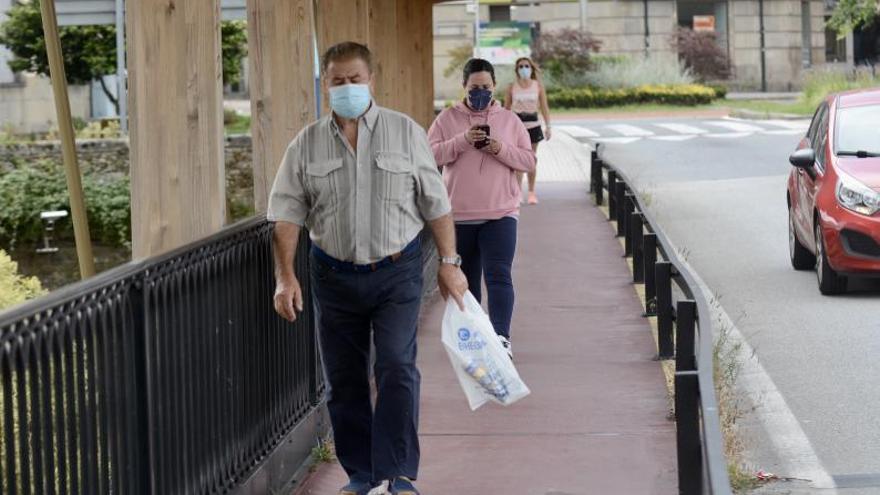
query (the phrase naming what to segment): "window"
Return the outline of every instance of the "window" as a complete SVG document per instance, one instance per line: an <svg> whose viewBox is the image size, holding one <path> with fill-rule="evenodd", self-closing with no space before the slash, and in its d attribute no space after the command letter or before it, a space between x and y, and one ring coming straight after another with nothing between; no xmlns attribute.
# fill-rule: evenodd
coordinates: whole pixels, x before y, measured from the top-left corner
<svg viewBox="0 0 880 495"><path fill-rule="evenodd" d="M827 22L830 20L830 16L825 16L826 27L825 30L825 46L826 62L847 62L846 42L845 38L838 39L837 32L827 26Z"/></svg>
<svg viewBox="0 0 880 495"><path fill-rule="evenodd" d="M817 143L816 138L818 132L819 124L822 118L827 110L827 103L822 103L816 111L811 122L809 130L807 134L807 139L811 142L811 146L814 150L817 148L816 143Z"/></svg>
<svg viewBox="0 0 880 495"><path fill-rule="evenodd" d="M510 5L489 5L489 22L504 22L511 21L511 9Z"/></svg>
<svg viewBox="0 0 880 495"><path fill-rule="evenodd" d="M817 139L814 145L814 149L816 154L816 166L820 171L824 172L824 165L827 147L829 113L827 110L827 105L825 107L818 125Z"/></svg>
<svg viewBox="0 0 880 495"><path fill-rule="evenodd" d="M835 153L845 152L853 153L863 151L873 154L880 153L880 105L866 105L855 107L845 108L838 110L835 137Z"/></svg>

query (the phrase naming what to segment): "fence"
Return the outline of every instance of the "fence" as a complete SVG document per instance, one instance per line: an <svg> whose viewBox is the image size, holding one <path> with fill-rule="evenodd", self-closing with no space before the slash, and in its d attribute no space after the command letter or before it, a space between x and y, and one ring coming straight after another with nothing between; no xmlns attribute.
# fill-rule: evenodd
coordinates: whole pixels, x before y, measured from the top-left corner
<svg viewBox="0 0 880 495"><path fill-rule="evenodd" d="M631 188L629 180L623 172L601 160L598 147L591 155L591 189L597 205L604 205L606 193L610 220L616 221L618 236L624 238L625 255L632 258L634 283L644 283L646 316L656 316L658 329L658 354L660 359L675 359L674 398L675 418L677 429L677 450L679 493L683 495L709 494L714 495L728 495L732 493L725 458L713 377L713 339L712 316L705 296L662 230ZM677 285L684 297L673 302L673 284Z"/></svg>
<svg viewBox="0 0 880 495"><path fill-rule="evenodd" d="M213 236L160 257L132 263L61 290L0 315L0 492L7 494L106 493L121 494L224 493L242 490L297 428L314 420L324 385L317 350L312 309L309 305L294 325L275 316L272 301L274 289L271 223L257 217L230 227ZM308 271L308 238L304 235L299 246L296 269L307 301L311 300ZM298 460L288 457L277 462L291 464L304 461L317 435L317 427L297 436ZM250 487L253 492L268 493L269 489Z"/></svg>

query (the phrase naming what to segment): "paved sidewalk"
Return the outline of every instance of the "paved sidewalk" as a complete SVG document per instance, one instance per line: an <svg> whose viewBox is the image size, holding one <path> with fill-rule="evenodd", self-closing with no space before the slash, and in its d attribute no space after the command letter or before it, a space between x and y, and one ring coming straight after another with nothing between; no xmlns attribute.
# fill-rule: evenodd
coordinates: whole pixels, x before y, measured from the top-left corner
<svg viewBox="0 0 880 495"><path fill-rule="evenodd" d="M419 342L419 365L423 376L420 425L422 458L418 487L425 495L595 495L676 494L674 423L667 419L667 397L660 365L652 359L656 347L636 295L619 244L602 214L591 205L584 181L539 183L540 205L523 208L514 277L518 297L512 332L517 367L533 394L507 409L491 404L471 413L440 341L440 322L445 305L436 297L423 308ZM334 495L347 479L338 464L322 464L296 494ZM548 159L538 163L551 176L576 178L580 173L550 169L579 166ZM539 155L569 147L571 153L584 154L581 146L562 139Z"/></svg>

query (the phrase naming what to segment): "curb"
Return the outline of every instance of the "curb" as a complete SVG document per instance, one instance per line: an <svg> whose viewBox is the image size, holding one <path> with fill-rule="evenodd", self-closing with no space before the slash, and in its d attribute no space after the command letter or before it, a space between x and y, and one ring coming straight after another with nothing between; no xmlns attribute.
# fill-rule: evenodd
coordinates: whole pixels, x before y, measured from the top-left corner
<svg viewBox="0 0 880 495"><path fill-rule="evenodd" d="M765 112L761 112L741 109L735 110L732 109L730 113L730 117L752 120L801 120L811 118L807 115L800 115L783 113Z"/></svg>

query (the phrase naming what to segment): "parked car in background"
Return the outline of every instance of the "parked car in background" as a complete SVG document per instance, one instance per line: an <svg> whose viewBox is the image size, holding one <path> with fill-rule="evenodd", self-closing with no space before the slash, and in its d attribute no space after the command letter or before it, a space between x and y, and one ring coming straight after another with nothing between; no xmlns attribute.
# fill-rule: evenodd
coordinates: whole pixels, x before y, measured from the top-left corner
<svg viewBox="0 0 880 495"><path fill-rule="evenodd" d="M787 197L789 216L789 248L792 266L797 270L815 269L821 294L838 294L846 291L849 277L880 277L880 88L830 95L816 110L807 134L790 157L793 166L788 180Z"/></svg>

